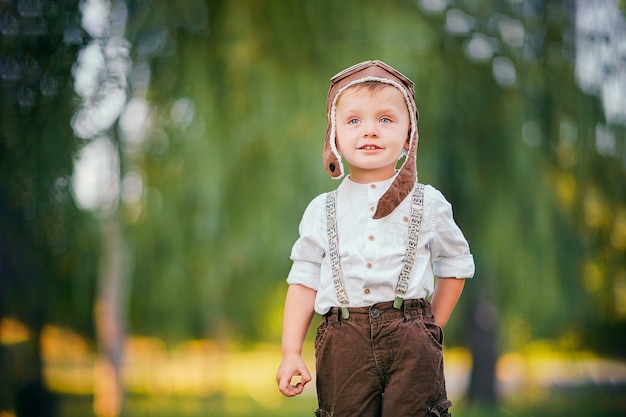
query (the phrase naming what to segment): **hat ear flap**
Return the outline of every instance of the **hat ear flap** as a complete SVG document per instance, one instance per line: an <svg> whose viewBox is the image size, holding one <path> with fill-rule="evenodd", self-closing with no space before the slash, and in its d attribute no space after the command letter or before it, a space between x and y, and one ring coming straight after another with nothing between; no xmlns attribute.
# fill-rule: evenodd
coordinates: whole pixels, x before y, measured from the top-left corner
<svg viewBox="0 0 626 417"><path fill-rule="evenodd" d="M324 167L328 174L334 179L340 179L343 175L343 167L338 154L336 150L336 146L333 146L334 138L330 138L333 134L332 123L329 123L327 128L323 151L323 159Z"/></svg>

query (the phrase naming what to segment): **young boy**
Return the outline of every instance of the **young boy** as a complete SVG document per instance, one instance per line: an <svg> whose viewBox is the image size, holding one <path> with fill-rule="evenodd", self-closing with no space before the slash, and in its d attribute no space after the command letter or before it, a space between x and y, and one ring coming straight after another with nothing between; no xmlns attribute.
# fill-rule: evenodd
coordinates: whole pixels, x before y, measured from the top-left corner
<svg viewBox="0 0 626 417"><path fill-rule="evenodd" d="M291 257L293 264L287 280L289 286L285 302L282 349L283 357L276 376L279 389L286 396L298 395L312 378L301 356L304 339L315 311L323 316L315 340L318 404L317 417L361 417L449 416L443 369L442 344L444 327L461 294L465 279L474 276L474 262L467 242L453 219L451 206L436 188L417 183L416 165L418 112L415 103L413 82L381 61L367 61L349 68L332 78L327 101L328 122L323 157L327 172L336 180L344 175L342 156L349 168L349 175L335 191L318 196L307 206L299 228L300 236L293 246ZM396 170L397 160L406 153L406 158L400 169Z"/></svg>

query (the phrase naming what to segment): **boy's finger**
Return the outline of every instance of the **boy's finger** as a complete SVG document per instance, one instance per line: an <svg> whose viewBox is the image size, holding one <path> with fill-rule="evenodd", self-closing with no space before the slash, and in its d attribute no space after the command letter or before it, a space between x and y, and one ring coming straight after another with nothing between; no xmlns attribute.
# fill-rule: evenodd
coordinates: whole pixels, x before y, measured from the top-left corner
<svg viewBox="0 0 626 417"><path fill-rule="evenodd" d="M291 381L292 377L283 377L278 381L278 385L279 391L285 395L286 396L293 396L298 394L296 387L291 384Z"/></svg>
<svg viewBox="0 0 626 417"><path fill-rule="evenodd" d="M305 384L311 381L312 379L311 374L305 368L305 372L303 374L303 383Z"/></svg>
<svg viewBox="0 0 626 417"><path fill-rule="evenodd" d="M300 394L302 391L302 387L301 385L296 387L297 386L294 386L288 385L284 387L280 387L279 389L283 395L290 397Z"/></svg>

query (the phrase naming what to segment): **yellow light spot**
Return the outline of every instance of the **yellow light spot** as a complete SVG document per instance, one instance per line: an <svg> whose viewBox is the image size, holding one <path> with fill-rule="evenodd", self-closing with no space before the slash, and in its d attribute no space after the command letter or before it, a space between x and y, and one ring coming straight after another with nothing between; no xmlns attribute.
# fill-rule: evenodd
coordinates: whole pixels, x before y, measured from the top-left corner
<svg viewBox="0 0 626 417"><path fill-rule="evenodd" d="M608 208L600 196L595 192L591 192L586 195L583 204L585 224L592 228L598 228L604 225L607 220Z"/></svg>
<svg viewBox="0 0 626 417"><path fill-rule="evenodd" d="M556 182L556 193L559 203L563 206L567 207L571 206L573 202L576 195L577 190L577 186L575 178L570 174L562 174L557 177Z"/></svg>
<svg viewBox="0 0 626 417"><path fill-rule="evenodd" d="M514 318L509 328L509 338L511 346L515 349L521 349L531 340L532 336L532 327L528 321L523 317L519 316Z"/></svg>
<svg viewBox="0 0 626 417"><path fill-rule="evenodd" d="M579 350L581 343L581 339L580 334L574 331L570 330L565 332L558 340L559 349L565 352L571 352Z"/></svg>
<svg viewBox="0 0 626 417"><path fill-rule="evenodd" d="M25 326L20 322L16 320L9 318L3 318L0 322L0 344L8 345L21 343L27 341L29 338L29 332L26 326Z"/></svg>
<svg viewBox="0 0 626 417"><path fill-rule="evenodd" d="M48 325L42 329L41 340L43 357L47 360L59 360L75 363L89 357L90 347L84 338L69 329Z"/></svg>
<svg viewBox="0 0 626 417"><path fill-rule="evenodd" d="M600 266L595 262L591 261L587 261L583 267L583 285L586 291L590 293L594 293L600 290L604 285L604 275Z"/></svg>
<svg viewBox="0 0 626 417"><path fill-rule="evenodd" d="M626 250L626 210L622 209L616 216L615 221L610 238L611 244L618 250Z"/></svg>

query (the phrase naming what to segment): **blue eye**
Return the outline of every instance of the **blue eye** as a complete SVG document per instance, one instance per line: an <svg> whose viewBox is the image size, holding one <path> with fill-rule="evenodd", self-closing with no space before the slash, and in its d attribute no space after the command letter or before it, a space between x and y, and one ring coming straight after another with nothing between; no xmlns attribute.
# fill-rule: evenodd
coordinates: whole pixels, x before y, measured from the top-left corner
<svg viewBox="0 0 626 417"><path fill-rule="evenodd" d="M385 123L391 123L391 119L388 118L388 117L384 117L380 119L380 122Z"/></svg>
<svg viewBox="0 0 626 417"><path fill-rule="evenodd" d="M348 124L356 124L360 121L357 119L350 119L348 122Z"/></svg>

